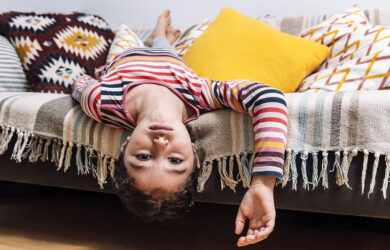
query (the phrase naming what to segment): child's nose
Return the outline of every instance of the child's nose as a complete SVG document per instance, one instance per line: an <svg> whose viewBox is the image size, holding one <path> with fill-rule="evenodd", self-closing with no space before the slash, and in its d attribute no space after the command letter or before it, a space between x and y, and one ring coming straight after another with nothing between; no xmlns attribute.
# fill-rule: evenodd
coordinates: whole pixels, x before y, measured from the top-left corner
<svg viewBox="0 0 390 250"><path fill-rule="evenodd" d="M162 136L157 136L159 137L155 137L153 140L156 145L162 146L166 146L168 143L168 139L166 137Z"/></svg>

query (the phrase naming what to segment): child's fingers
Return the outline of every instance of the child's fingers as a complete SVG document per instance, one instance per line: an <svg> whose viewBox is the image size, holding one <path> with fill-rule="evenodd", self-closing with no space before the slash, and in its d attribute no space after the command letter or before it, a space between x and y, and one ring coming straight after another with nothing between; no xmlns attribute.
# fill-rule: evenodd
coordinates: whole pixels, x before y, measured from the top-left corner
<svg viewBox="0 0 390 250"><path fill-rule="evenodd" d="M254 235L246 235L248 236L244 236L240 237L237 243L237 246L245 246L249 244L252 244L257 242L256 240L256 236Z"/></svg>
<svg viewBox="0 0 390 250"><path fill-rule="evenodd" d="M242 213L241 209L239 209L236 217L235 224L235 233L237 234L241 234L243 230L245 224L246 218L244 214Z"/></svg>
<svg viewBox="0 0 390 250"><path fill-rule="evenodd" d="M245 238L243 235L242 238L241 236L237 242L237 246L244 246L248 244L245 242Z"/></svg>
<svg viewBox="0 0 390 250"><path fill-rule="evenodd" d="M256 230L256 233L252 234L254 235L249 235L240 237L237 243L237 246L245 246L250 244L254 244L267 238L270 232L268 233L267 233L264 231L262 231ZM253 232L255 232L254 230Z"/></svg>
<svg viewBox="0 0 390 250"><path fill-rule="evenodd" d="M261 227L255 234L257 242L265 239L270 235L273 230L273 225L272 223L268 223L263 227Z"/></svg>
<svg viewBox="0 0 390 250"><path fill-rule="evenodd" d="M267 238L273 230L274 225L273 221L269 221L262 227L254 229L253 228L249 228L246 236L244 236L240 237L237 243L237 246L245 246L250 244L254 244L263 240Z"/></svg>

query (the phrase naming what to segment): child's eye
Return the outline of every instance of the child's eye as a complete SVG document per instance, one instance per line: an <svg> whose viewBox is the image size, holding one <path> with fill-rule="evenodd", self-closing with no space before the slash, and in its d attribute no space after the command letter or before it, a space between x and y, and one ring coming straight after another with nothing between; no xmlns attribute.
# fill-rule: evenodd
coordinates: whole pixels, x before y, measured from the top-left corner
<svg viewBox="0 0 390 250"><path fill-rule="evenodd" d="M145 161L150 159L150 155L144 154L137 154L136 157L138 160Z"/></svg>
<svg viewBox="0 0 390 250"><path fill-rule="evenodd" d="M175 164L179 164L183 162L183 160L173 157L169 158L170 163Z"/></svg>

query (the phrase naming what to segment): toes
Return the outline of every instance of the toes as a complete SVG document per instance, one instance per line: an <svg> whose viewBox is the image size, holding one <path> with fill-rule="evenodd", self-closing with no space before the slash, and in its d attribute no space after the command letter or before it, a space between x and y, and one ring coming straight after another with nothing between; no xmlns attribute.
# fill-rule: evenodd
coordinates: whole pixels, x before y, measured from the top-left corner
<svg viewBox="0 0 390 250"><path fill-rule="evenodd" d="M182 32L178 29L174 29L176 30L173 30L173 34L176 39L180 37L181 33Z"/></svg>
<svg viewBox="0 0 390 250"><path fill-rule="evenodd" d="M158 36L163 36L165 37L167 33L167 29L169 28L171 22L170 11L171 10L165 10L159 17L157 23L157 24L152 35L152 38Z"/></svg>
<svg viewBox="0 0 390 250"><path fill-rule="evenodd" d="M181 35L181 31L178 29L168 29L167 32L167 38L171 45L173 45L173 44L180 36Z"/></svg>
<svg viewBox="0 0 390 250"><path fill-rule="evenodd" d="M159 18L168 18L170 15L170 10L168 9L166 10L165 10L160 14Z"/></svg>
<svg viewBox="0 0 390 250"><path fill-rule="evenodd" d="M171 19L170 12L170 10L165 10L165 12L164 10L162 14L160 14L160 16L158 18L158 23L170 23Z"/></svg>
<svg viewBox="0 0 390 250"><path fill-rule="evenodd" d="M170 10L168 9L164 11L163 14L167 17L171 16L170 15Z"/></svg>
<svg viewBox="0 0 390 250"><path fill-rule="evenodd" d="M168 25L169 27L171 24L171 18L170 11L169 9L166 16Z"/></svg>

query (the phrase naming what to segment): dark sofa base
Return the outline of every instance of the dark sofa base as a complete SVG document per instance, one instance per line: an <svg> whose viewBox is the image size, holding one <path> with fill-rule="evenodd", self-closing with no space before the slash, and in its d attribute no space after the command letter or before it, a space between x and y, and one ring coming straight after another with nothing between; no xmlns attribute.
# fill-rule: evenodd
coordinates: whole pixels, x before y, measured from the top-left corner
<svg viewBox="0 0 390 250"><path fill-rule="evenodd" d="M370 155L367 173L365 194L361 195L360 179L362 168L363 154L359 153L353 160L349 173L349 183L353 190L348 189L346 186L338 187L335 182L335 172L329 172L329 189L324 190L321 184L315 189L311 191L304 190L302 187L302 180L298 179L298 191L291 190L291 182L283 189L279 184L275 189L275 199L276 207L282 209L338 214L375 217L386 218L390 218L390 199L384 200L381 190L382 182L384 176L385 164L384 157L381 157L376 178L377 183L373 194L367 197L368 189L371 178L371 168L374 156ZM18 164L10 159L10 149L4 155L0 156L0 180L41 185L108 193L115 193L109 179L105 186L104 190L100 190L98 184L92 175L77 175L77 169L71 166L65 174L62 169L58 171L55 165L50 162L29 163L26 159ZM211 176L206 185L205 191L198 197L197 201L228 204L239 204L246 190L239 184L236 189L236 193L227 188L221 191L218 173L215 167ZM333 165L334 155L332 153L329 160L329 170ZM311 176L310 168L311 162L309 157L308 166L308 176ZM300 174L300 162L297 162L298 171Z"/></svg>

